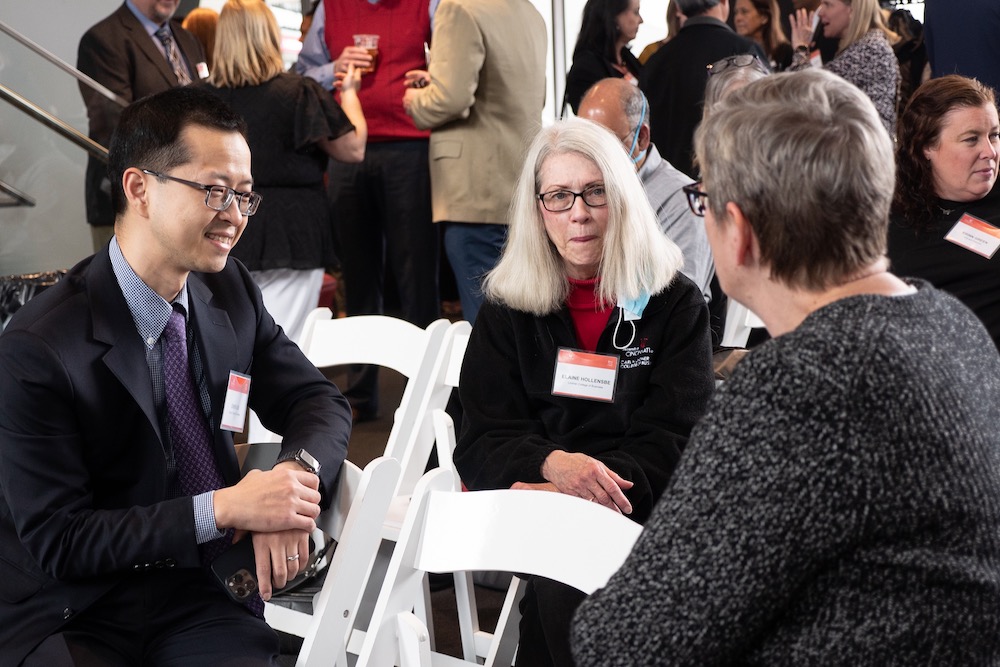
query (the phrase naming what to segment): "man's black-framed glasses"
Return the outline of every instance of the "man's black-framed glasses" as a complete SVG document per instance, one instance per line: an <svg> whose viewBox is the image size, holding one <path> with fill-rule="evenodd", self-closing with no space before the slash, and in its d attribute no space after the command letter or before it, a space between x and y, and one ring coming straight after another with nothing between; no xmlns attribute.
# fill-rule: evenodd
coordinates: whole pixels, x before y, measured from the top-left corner
<svg viewBox="0 0 1000 667"><path fill-rule="evenodd" d="M686 196L690 208L693 214L700 217L704 217L707 209L707 201L709 194L701 190L702 181L697 182L681 187Z"/></svg>
<svg viewBox="0 0 1000 667"><path fill-rule="evenodd" d="M236 197L238 209L242 215L251 216L255 214L262 198L261 194L254 192L240 192L223 185L208 185L183 179L147 169L141 169L143 173L162 179L174 181L206 192L205 205L211 209L218 211L224 211L230 206Z"/></svg>
<svg viewBox="0 0 1000 667"><path fill-rule="evenodd" d="M596 184L588 187L579 193L563 189L555 190L537 195L544 208L550 212L561 212L571 209L574 205L577 197L581 198L588 207L594 208L606 206L607 202L606 190L604 184Z"/></svg>

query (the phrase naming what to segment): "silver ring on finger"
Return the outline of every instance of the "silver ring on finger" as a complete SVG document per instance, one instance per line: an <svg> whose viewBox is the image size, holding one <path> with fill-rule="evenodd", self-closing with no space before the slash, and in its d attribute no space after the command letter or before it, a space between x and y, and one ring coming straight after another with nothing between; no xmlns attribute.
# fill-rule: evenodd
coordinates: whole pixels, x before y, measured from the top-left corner
<svg viewBox="0 0 1000 667"><path fill-rule="evenodd" d="M299 560L300 556L300 554L295 554L292 556L290 556L285 559L289 562L293 562Z"/></svg>

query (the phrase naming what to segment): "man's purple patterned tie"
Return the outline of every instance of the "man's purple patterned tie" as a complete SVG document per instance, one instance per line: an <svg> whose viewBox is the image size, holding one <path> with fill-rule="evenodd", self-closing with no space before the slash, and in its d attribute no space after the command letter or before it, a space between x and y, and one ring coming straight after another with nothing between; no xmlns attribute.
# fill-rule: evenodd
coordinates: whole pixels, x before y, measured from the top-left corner
<svg viewBox="0 0 1000 667"><path fill-rule="evenodd" d="M224 483L212 449L211 434L200 404L189 366L185 318L178 310L174 309L164 331L163 362L164 383L170 439L176 463L182 494L192 496L222 488ZM231 545L232 531L227 531L224 537L202 544L200 550L203 564L207 567ZM256 593L244 603L258 617L263 618L263 601Z"/></svg>

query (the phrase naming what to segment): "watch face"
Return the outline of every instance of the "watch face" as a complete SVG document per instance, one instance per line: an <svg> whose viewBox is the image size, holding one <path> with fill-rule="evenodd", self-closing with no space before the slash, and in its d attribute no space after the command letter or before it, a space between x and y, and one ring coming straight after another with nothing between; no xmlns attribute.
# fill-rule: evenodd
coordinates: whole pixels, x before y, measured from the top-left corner
<svg viewBox="0 0 1000 667"><path fill-rule="evenodd" d="M283 462L292 460L297 462L302 468L310 472L318 474L322 464L316 459L303 449L301 449L285 454L279 458L279 462Z"/></svg>

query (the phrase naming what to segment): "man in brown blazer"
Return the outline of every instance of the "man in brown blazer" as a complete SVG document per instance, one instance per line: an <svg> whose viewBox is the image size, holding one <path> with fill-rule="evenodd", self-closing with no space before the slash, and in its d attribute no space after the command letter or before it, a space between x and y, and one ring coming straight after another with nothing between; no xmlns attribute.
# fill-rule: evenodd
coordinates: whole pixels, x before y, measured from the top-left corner
<svg viewBox="0 0 1000 667"><path fill-rule="evenodd" d="M78 49L77 68L129 103L144 97L186 83L206 78L208 71L202 47L195 37L181 27L180 21L171 20L181 0L127 0L116 11L90 28L82 37ZM107 244L113 234L114 215L106 163L92 156L88 160L85 185L85 196L88 222L91 226L95 252ZM79 85L88 112L90 138L106 148L109 144L123 107L83 84ZM166 48L155 32L165 27L176 46L179 66L182 72L180 81L169 59Z"/></svg>
<svg viewBox="0 0 1000 667"><path fill-rule="evenodd" d="M545 94L545 63L547 36L544 20L529 0L442 0L434 16L434 31L428 71L407 72L408 89L403 99L404 107L419 128L431 128L430 157L433 221L444 224L444 246L456 277L465 319L473 323L483 298L480 286L481 277L494 266L506 235L506 216L524 149L540 127Z"/></svg>

